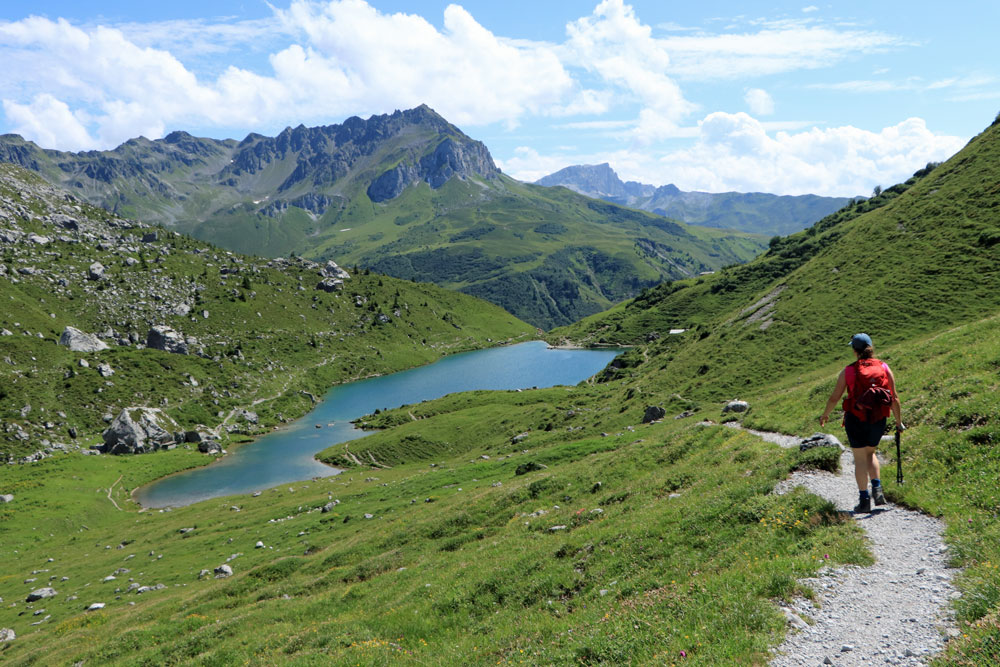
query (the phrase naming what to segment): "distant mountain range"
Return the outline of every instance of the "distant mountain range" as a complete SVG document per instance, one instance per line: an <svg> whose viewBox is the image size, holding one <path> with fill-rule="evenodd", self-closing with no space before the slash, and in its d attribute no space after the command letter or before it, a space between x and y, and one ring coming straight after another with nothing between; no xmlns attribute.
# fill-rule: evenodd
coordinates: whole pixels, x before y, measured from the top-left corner
<svg viewBox="0 0 1000 667"><path fill-rule="evenodd" d="M771 235L786 235L801 230L849 203L853 198L811 195L785 196L763 193L725 193L685 192L670 184L659 187L634 181L623 182L608 163L594 165L579 165L567 167L538 180L536 184L546 186L563 186L581 194L626 206L640 209L693 224Z"/></svg>
<svg viewBox="0 0 1000 667"><path fill-rule="evenodd" d="M82 198L117 214L167 226L242 253L274 257L295 254L317 260L331 259L348 267L356 265L401 278L431 282L490 300L526 321L547 329L602 310L664 280L683 278L750 259L765 247L766 238L743 233L692 227L658 216L595 200L571 192L522 183L500 173L483 143L473 140L428 107L422 107L364 119L353 117L338 125L288 128L274 138L252 133L241 141L198 138L178 130L159 140L132 139L113 150L73 153L42 149L16 135L0 135L0 159L33 170Z"/></svg>

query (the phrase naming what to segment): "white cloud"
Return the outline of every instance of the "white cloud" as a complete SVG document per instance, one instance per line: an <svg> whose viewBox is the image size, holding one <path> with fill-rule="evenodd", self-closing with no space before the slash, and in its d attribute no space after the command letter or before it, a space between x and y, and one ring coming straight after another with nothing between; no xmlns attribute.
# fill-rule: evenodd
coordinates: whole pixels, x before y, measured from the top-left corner
<svg viewBox="0 0 1000 667"><path fill-rule="evenodd" d="M66 21L33 17L16 22L0 23L0 55L10 66L0 76L8 122L49 148L91 145L112 146L137 134L159 137L170 126L203 125L258 128L263 125L330 122L360 111L376 113L428 103L450 120L466 127L502 121L513 127L523 115L565 115L602 113L609 105L606 91L584 89L573 80L550 45L506 40L487 31L463 8L451 4L445 11L442 31L415 14L382 14L362 0L334 0L322 3L294 0L287 10L276 10L275 28L301 39L270 55L271 72L261 73L231 66L211 78L201 78L167 50L136 44L122 30L100 26L83 29ZM221 35L233 44L259 33L260 24L238 26L231 31L194 24L182 24L186 31L174 39L200 45L207 35ZM57 101L77 116L77 125L43 127L42 111L50 117ZM161 25L140 34L139 41L161 43L168 41ZM41 105L26 102L42 91L52 98ZM81 121L89 139L79 138Z"/></svg>
<svg viewBox="0 0 1000 667"><path fill-rule="evenodd" d="M819 8L813 5L811 5L802 8L802 12L805 13L811 13L819 11Z"/></svg>
<svg viewBox="0 0 1000 667"><path fill-rule="evenodd" d="M798 70L828 67L850 56L883 52L906 44L898 37L875 31L839 30L787 21L769 25L757 32L671 37L663 40L672 60L671 70L675 76L687 79L731 79L769 75Z"/></svg>
<svg viewBox="0 0 1000 667"><path fill-rule="evenodd" d="M4 112L10 124L13 132L32 138L43 146L59 146L67 150L78 151L96 148L96 143L90 136L80 119L76 117L66 104L47 94L40 94L30 104L24 105L8 100L3 101Z"/></svg>
<svg viewBox="0 0 1000 667"><path fill-rule="evenodd" d="M625 91L645 108L655 112L662 122L676 123L698 107L686 99L675 81L665 73L671 71L671 60L664 40L653 37L650 26L642 24L631 7L618 0L601 0L591 15L567 24L568 38L562 49L565 62L598 75L606 84Z"/></svg>
<svg viewBox="0 0 1000 667"><path fill-rule="evenodd" d="M770 115L774 113L774 103L772 98L765 90L758 88L751 88L746 93L744 99L748 107L755 116Z"/></svg>
<svg viewBox="0 0 1000 667"><path fill-rule="evenodd" d="M732 114L718 112L707 115L699 124L698 137L693 146L657 155L652 152L628 147L613 152L567 155L542 155L524 146L504 166L515 178L534 180L569 165L609 162L623 180L635 180L656 185L674 183L683 190L761 192L784 194L818 194L830 196L851 196L868 194L877 183L886 186L903 181L928 162L947 159L965 144L961 137L933 135L921 118L911 118L875 133L850 126L822 129L816 128L794 133L779 130L772 137L763 124L745 113Z"/></svg>

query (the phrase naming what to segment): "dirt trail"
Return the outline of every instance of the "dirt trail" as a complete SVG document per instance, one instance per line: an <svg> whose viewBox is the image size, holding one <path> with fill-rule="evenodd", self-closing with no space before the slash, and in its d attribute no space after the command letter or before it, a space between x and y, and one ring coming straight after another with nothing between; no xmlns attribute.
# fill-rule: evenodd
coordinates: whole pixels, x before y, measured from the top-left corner
<svg viewBox="0 0 1000 667"><path fill-rule="evenodd" d="M885 665L925 665L944 648L945 641L958 633L951 602L960 595L951 582L957 570L948 567L948 550L942 538L944 524L935 518L888 503L869 514L858 514L855 518L867 533L876 562L872 567L851 566L823 569L818 577L802 581L817 593L815 602L799 598L783 610L791 628L784 642L777 647L771 665L778 667L830 665L847 666ZM853 457L848 449L841 454L839 474L820 471L797 472L776 486L774 493L786 493L798 485L834 503L839 511L852 512L857 499ZM762 438L786 448L799 445L800 437L744 429ZM883 477L892 473L891 467L883 466Z"/></svg>

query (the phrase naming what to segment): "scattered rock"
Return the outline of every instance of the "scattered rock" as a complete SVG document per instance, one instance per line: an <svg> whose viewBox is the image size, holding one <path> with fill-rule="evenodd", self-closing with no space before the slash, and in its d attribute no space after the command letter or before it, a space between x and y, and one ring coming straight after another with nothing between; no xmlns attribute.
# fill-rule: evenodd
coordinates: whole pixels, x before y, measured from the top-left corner
<svg viewBox="0 0 1000 667"><path fill-rule="evenodd" d="M255 548L260 549L265 547L264 543L261 541L257 541L255 545Z"/></svg>
<svg viewBox="0 0 1000 667"><path fill-rule="evenodd" d="M531 461L518 465L515 470L515 475L523 475L529 472L540 470L547 469L546 465L537 463L533 461Z"/></svg>
<svg viewBox="0 0 1000 667"><path fill-rule="evenodd" d="M0 628L0 643L16 640L16 635L13 629L5 628Z"/></svg>
<svg viewBox="0 0 1000 667"><path fill-rule="evenodd" d="M87 607L86 611L94 611L102 609L105 607L105 603L101 602L96 602Z"/></svg>
<svg viewBox="0 0 1000 667"><path fill-rule="evenodd" d="M325 278L318 282L315 289L327 292L335 292L343 289L344 285L343 279L335 278Z"/></svg>
<svg viewBox="0 0 1000 667"><path fill-rule="evenodd" d="M169 327L164 325L158 325L151 328L147 334L146 346L150 348L178 354L188 354L188 345L184 338L180 333Z"/></svg>
<svg viewBox="0 0 1000 667"><path fill-rule="evenodd" d="M100 363L97 368L98 373L103 377L108 377L112 376L115 372L109 364L105 363Z"/></svg>
<svg viewBox="0 0 1000 667"><path fill-rule="evenodd" d="M340 500L334 500L329 502L322 507L321 513L327 513L333 510L334 507L339 504Z"/></svg>
<svg viewBox="0 0 1000 667"><path fill-rule="evenodd" d="M14 499L14 495L12 494L3 494L1 495L0 496L0 502L4 503L8 503L13 501Z"/></svg>
<svg viewBox="0 0 1000 667"><path fill-rule="evenodd" d="M642 423L649 423L663 419L665 416L666 412L664 408L660 406L646 406L644 415L642 419Z"/></svg>
<svg viewBox="0 0 1000 667"><path fill-rule="evenodd" d="M231 567L227 564L222 564L214 569L214 574L216 579L229 577L233 575L233 571Z"/></svg>
<svg viewBox="0 0 1000 667"><path fill-rule="evenodd" d="M45 587L30 592L26 599L27 602L31 602L56 596L58 591L50 587Z"/></svg>
<svg viewBox="0 0 1000 667"><path fill-rule="evenodd" d="M78 352L95 352L108 349L107 345L97 337L79 330L73 327L67 326L59 338L59 344L68 347L71 351Z"/></svg>
<svg viewBox="0 0 1000 667"><path fill-rule="evenodd" d="M750 407L748 402L739 400L732 400L723 407L722 413L724 414L732 412L737 413L745 413Z"/></svg>
<svg viewBox="0 0 1000 667"><path fill-rule="evenodd" d="M214 454L221 453L222 449L221 445L218 442L210 440L204 440L198 443L198 451L205 454Z"/></svg>
<svg viewBox="0 0 1000 667"><path fill-rule="evenodd" d="M105 268L102 264L98 262L93 262L90 266L88 270L88 279L92 281L101 280L104 276Z"/></svg>

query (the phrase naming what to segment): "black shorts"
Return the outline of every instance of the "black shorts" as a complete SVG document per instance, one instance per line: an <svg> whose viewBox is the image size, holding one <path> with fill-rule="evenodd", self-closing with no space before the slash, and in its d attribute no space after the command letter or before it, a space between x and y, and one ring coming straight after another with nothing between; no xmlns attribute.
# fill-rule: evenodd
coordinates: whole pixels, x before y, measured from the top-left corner
<svg viewBox="0 0 1000 667"><path fill-rule="evenodd" d="M887 419L884 418L875 422L865 422L860 420L853 413L847 413L844 420L844 424L848 439L851 448L877 447L882 436L885 432L886 428Z"/></svg>

